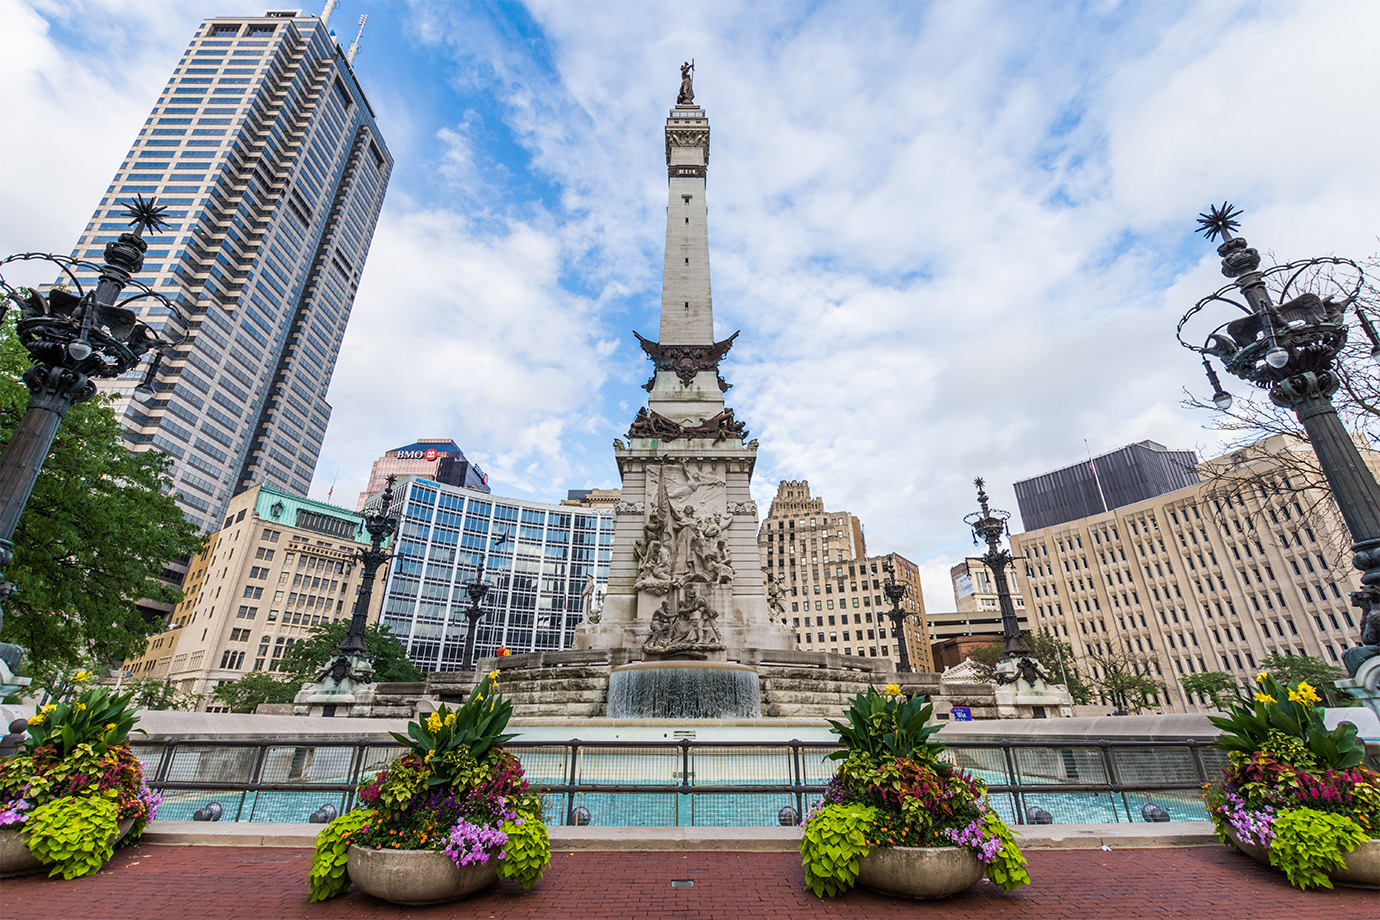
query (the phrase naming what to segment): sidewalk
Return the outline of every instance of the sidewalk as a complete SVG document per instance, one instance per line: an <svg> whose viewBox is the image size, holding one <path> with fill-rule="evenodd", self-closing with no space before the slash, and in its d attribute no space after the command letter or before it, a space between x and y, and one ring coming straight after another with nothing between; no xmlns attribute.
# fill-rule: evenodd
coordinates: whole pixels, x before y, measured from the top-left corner
<svg viewBox="0 0 1380 920"><path fill-rule="evenodd" d="M141 844L118 851L110 866L95 876L70 882L33 876L0 882L0 914L8 920L150 920L196 918L261 920L448 917L601 920L608 918L707 920L744 917L880 920L887 918L1017 918L1021 920L1135 920L1141 918L1204 920L1363 920L1380 917L1380 895L1367 890L1296 891L1278 874L1223 846L1090 849L1029 849L1028 857L1034 884L1006 896L985 880L965 894L937 903L901 901L857 889L838 899L818 900L806 889L798 854L780 851L621 851L568 850L555 853L543 881L528 892L506 881L469 900L422 908L395 907L357 892L318 905L306 901L310 851L301 847L244 847ZM672 887L672 881L693 882L693 887Z"/></svg>

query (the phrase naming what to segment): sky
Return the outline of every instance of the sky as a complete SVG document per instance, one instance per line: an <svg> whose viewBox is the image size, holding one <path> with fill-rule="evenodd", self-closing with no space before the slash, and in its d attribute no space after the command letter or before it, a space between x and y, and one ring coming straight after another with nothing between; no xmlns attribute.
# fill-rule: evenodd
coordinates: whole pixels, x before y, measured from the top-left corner
<svg viewBox="0 0 1380 920"><path fill-rule="evenodd" d="M861 516L870 553L899 552L918 563L930 611L954 608L948 568L974 549L963 516L977 507L971 479L984 475L995 506L1017 511L1011 483L1145 438L1210 457L1222 444L1208 413L1183 406L1186 391L1209 394L1199 361L1173 338L1179 315L1223 283L1213 246L1194 234L1196 214L1226 199L1244 209L1242 233L1278 261L1333 253L1362 259L1380 250L1380 135L1373 96L1380 80L1380 7L1372 2L1244 3L768 3L428 2L341 0L330 22L347 45L362 14L369 14L355 68L396 164L330 390L333 413L310 494L352 507L374 458L420 437L452 437L489 475L494 494L556 502L570 489L619 485L611 448L644 402L650 366L631 333L657 330L666 200L663 125L679 86L679 62L695 59L695 96L712 123L708 202L716 335L742 331L723 367L730 403L761 444L752 490L764 516L780 479L806 479L828 508ZM0 0L0 104L9 132L0 150L0 253L70 250L201 18L278 8L259 0Z"/></svg>

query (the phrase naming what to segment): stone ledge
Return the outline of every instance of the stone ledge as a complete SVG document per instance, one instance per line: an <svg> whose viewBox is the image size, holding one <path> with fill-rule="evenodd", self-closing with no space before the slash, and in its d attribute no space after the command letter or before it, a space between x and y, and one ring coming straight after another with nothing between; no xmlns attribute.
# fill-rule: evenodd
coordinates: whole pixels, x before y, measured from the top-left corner
<svg viewBox="0 0 1380 920"><path fill-rule="evenodd" d="M549 829L553 851L795 851L800 837L799 827L642 827L562 826ZM1019 846L1026 849L1098 849L1104 845L1116 849L1220 845L1209 821L1160 824L1096 824L1016 826ZM323 825L272 823L212 823L185 821L153 821L139 842L153 845L312 847Z"/></svg>

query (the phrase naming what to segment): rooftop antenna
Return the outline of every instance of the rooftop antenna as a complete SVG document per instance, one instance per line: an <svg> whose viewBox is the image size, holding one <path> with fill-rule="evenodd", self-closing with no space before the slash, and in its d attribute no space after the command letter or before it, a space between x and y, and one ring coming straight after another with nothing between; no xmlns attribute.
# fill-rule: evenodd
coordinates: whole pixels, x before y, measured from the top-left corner
<svg viewBox="0 0 1380 920"><path fill-rule="evenodd" d="M324 8L320 16L320 20L323 26L327 25L332 14L339 0L327 0Z"/></svg>
<svg viewBox="0 0 1380 920"><path fill-rule="evenodd" d="M359 45L363 30L369 14L363 14L359 20L359 30L355 39L350 46L345 56L347 64L353 64L353 61L359 49Z"/></svg>

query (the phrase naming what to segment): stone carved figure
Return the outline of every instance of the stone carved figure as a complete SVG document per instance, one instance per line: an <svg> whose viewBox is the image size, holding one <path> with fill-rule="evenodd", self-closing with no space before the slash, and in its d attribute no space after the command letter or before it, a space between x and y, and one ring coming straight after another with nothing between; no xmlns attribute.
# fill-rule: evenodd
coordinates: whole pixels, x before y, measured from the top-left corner
<svg viewBox="0 0 1380 920"><path fill-rule="evenodd" d="M692 74L695 68L693 62L683 62L680 69L681 73L681 84L677 99L677 105L692 105L694 98L692 79Z"/></svg>
<svg viewBox="0 0 1380 920"><path fill-rule="evenodd" d="M773 614L782 616L784 618L786 611L784 604L784 588L775 580L774 576L769 574L767 587L768 605Z"/></svg>
<svg viewBox="0 0 1380 920"><path fill-rule="evenodd" d="M587 575L580 596L580 610L587 616L593 612L596 588L596 581L594 575Z"/></svg>

